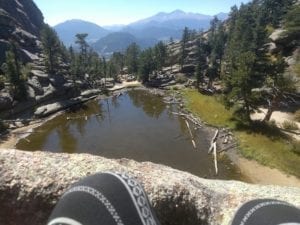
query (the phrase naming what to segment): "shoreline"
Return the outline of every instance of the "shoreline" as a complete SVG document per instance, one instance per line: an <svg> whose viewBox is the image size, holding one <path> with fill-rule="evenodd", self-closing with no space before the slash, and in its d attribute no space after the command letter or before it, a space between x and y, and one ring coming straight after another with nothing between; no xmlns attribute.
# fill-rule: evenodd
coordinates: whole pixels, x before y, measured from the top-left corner
<svg viewBox="0 0 300 225"><path fill-rule="evenodd" d="M264 185L274 185L286 187L296 187L300 188L300 179L295 176L287 174L275 168L270 168L266 166L262 165L255 161L247 159L242 156L238 153L236 149L226 152L226 154L229 158L240 170L242 175L246 177L249 182L250 183Z"/></svg>
<svg viewBox="0 0 300 225"><path fill-rule="evenodd" d="M241 173L247 180L247 182L255 184L266 185L291 186L300 188L300 179L294 176L285 173L277 169L271 168L264 166L253 160L246 159L237 152L237 149L232 149L225 153L233 163L237 166ZM16 145L20 139L26 137L27 133L30 135L30 132L42 125L46 122L53 119L57 116L66 112L64 111L60 111L38 122L33 123L23 127L15 129L6 135L2 136L0 142L0 149L15 149ZM208 125L204 125L208 128L211 127ZM123 87L124 89L129 87ZM119 89L114 91L119 91Z"/></svg>
<svg viewBox="0 0 300 225"><path fill-rule="evenodd" d="M8 132L10 133L1 136L0 139L0 149L15 149L16 144L17 144L20 139L25 138L35 129L41 126L45 123L51 120L65 112L64 110L62 111L60 111L49 116L44 119L39 120L41 121L35 122L33 123L23 127L17 128L11 131Z"/></svg>

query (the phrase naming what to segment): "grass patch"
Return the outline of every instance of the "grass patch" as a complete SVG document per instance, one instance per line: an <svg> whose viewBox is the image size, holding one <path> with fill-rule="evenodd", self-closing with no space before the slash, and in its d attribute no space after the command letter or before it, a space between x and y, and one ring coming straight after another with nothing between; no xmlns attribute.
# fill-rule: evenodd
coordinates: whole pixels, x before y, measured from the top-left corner
<svg viewBox="0 0 300 225"><path fill-rule="evenodd" d="M300 177L300 160L299 143L292 142L286 139L280 138L275 139L264 134L259 134L247 132L235 132L236 135L239 141L240 148L239 149L243 156L249 159L253 159L257 161L261 164L272 168L276 168L281 170L287 173Z"/></svg>
<svg viewBox="0 0 300 225"><path fill-rule="evenodd" d="M228 127L232 128L235 126L235 122L233 121L232 112L226 109L219 99L216 97L212 96L208 96L199 94L196 90L192 90L188 89L181 92L183 95L185 99L187 104L187 108L193 113L198 116L204 121L210 124L211 125L219 127Z"/></svg>
<svg viewBox="0 0 300 225"><path fill-rule="evenodd" d="M232 128L239 142L239 152L246 158L255 160L262 164L272 168L276 168L287 173L300 177L300 142L296 142L292 140L278 129L275 125L256 122L250 125L243 125L234 120L232 111L226 110L222 103L217 97L201 95L197 90L185 90L181 92L187 103L187 108L193 113L209 124L220 127L227 127Z"/></svg>

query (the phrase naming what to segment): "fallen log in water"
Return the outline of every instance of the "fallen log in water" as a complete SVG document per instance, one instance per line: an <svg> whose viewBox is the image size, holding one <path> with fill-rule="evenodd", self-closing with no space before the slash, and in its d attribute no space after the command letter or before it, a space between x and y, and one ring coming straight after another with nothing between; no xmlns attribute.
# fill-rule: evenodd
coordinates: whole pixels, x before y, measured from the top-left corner
<svg viewBox="0 0 300 225"><path fill-rule="evenodd" d="M67 117L67 120L72 120L83 119L87 120L88 118L88 116L84 115L83 116L69 117Z"/></svg>
<svg viewBox="0 0 300 225"><path fill-rule="evenodd" d="M213 138L212 138L210 147L208 151L209 155L211 153L214 147L214 143L216 143L218 137L219 131L219 129L217 129Z"/></svg>
<svg viewBox="0 0 300 225"><path fill-rule="evenodd" d="M182 113L172 112L172 114L176 115L181 116L195 124L198 128L201 128L202 126L201 122L199 121L191 115L189 114Z"/></svg>
<svg viewBox="0 0 300 225"><path fill-rule="evenodd" d="M217 152L220 153L226 151L227 151L234 148L238 146L238 144L236 143L234 143L230 145L225 147Z"/></svg>
<svg viewBox="0 0 300 225"><path fill-rule="evenodd" d="M196 150L196 146L193 135L190 128L189 124L187 120L185 120L185 122L189 131L191 138L194 149L195 148Z"/></svg>
<svg viewBox="0 0 300 225"><path fill-rule="evenodd" d="M217 156L217 151L216 142L214 142L213 146L213 150L214 162L216 175L218 175L218 171Z"/></svg>

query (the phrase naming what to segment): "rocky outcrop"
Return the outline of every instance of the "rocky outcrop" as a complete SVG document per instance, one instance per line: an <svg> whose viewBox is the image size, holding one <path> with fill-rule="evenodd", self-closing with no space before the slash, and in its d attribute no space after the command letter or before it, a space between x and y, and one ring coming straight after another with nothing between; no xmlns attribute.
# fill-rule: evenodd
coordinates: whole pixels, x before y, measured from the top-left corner
<svg viewBox="0 0 300 225"><path fill-rule="evenodd" d="M0 93L0 111L2 110L6 110L12 108L13 104L13 100L11 96L8 92L4 92Z"/></svg>
<svg viewBox="0 0 300 225"><path fill-rule="evenodd" d="M295 196L300 196L300 189L289 187L267 186L252 185L233 181L207 180L168 167L147 162L141 163L125 159L114 160L85 154L58 154L42 152L24 152L16 150L0 150L0 224L11 225L33 225L44 224L58 199L72 183L87 175L104 171L118 171L130 173L142 183L160 220L163 225L220 224L229 224L237 208L246 201L257 198L273 198L287 201L300 207L300 199Z"/></svg>
<svg viewBox="0 0 300 225"><path fill-rule="evenodd" d="M39 49L39 39L40 31L44 23L43 20L43 16L41 12L32 0L0 0L0 65L4 62L5 58L5 53L9 48L9 41L17 42L18 50L23 62L30 62L35 59L37 59L37 54L40 50Z"/></svg>
<svg viewBox="0 0 300 225"><path fill-rule="evenodd" d="M39 107L35 110L34 115L35 117L40 118L48 116L57 112L68 108L72 106L80 104L86 102L95 98L101 93L101 90L96 89L92 89L92 90L83 91L78 97L65 100L62 100L51 104L47 104Z"/></svg>

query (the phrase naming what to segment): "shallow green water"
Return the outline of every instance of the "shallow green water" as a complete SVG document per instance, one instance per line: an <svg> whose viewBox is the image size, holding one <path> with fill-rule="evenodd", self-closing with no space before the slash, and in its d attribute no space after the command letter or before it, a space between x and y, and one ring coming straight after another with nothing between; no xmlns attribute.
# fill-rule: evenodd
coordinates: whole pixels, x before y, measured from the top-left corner
<svg viewBox="0 0 300 225"><path fill-rule="evenodd" d="M139 161L149 161L170 166L174 168L189 172L202 177L229 179L242 179L240 174L235 166L227 159L221 159L219 162L219 175L216 177L214 173L214 167L212 158L206 153L209 145L205 132L200 130L193 131L198 149L193 148L188 130L184 120L171 113L178 109L174 106L168 107L163 101L161 97L156 96L146 91L138 90L133 90L126 93L119 97L112 97L105 100L99 100L91 102L85 107L80 109L75 112L70 112L59 116L36 129L34 133L25 139L20 140L16 147L20 149L33 151L36 150L42 150L54 152L81 153L88 153L111 158L127 158Z"/></svg>

